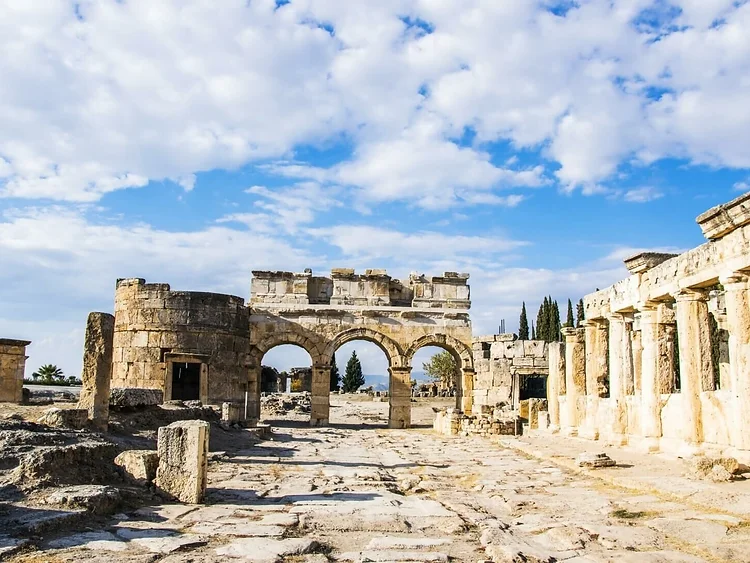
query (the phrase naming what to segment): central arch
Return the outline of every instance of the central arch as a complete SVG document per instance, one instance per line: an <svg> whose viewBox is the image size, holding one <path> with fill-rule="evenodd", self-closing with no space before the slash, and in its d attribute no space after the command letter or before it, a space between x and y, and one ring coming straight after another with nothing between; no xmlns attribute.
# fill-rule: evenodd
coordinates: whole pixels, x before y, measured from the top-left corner
<svg viewBox="0 0 750 563"><path fill-rule="evenodd" d="M371 342L377 345L385 354L388 359L389 367L395 366L399 367L403 365L404 355L400 346L393 340L387 336L375 330L362 327L358 327L345 330L337 334L328 344L325 348L324 356L329 362L335 351L342 345L355 340L363 340Z"/></svg>

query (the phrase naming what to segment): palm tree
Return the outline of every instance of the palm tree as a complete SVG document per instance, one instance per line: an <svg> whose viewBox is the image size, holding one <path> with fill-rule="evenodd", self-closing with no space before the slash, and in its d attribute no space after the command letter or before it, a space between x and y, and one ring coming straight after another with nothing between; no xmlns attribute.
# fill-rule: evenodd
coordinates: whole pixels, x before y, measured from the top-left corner
<svg viewBox="0 0 750 563"><path fill-rule="evenodd" d="M50 382L56 380L61 380L65 377L61 369L55 365L47 364L40 367L37 371L32 374L32 376L35 380L38 378L45 382Z"/></svg>

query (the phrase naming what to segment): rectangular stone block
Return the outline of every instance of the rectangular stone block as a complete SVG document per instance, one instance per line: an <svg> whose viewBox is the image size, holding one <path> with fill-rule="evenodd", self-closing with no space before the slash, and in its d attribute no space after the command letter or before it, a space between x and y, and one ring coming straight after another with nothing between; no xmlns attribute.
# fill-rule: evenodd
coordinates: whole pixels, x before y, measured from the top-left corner
<svg viewBox="0 0 750 563"><path fill-rule="evenodd" d="M159 464L156 477L156 487L167 496L185 503L194 504L201 503L205 495L207 480L208 451L210 426L208 422L197 420L175 422L158 430L158 444Z"/></svg>

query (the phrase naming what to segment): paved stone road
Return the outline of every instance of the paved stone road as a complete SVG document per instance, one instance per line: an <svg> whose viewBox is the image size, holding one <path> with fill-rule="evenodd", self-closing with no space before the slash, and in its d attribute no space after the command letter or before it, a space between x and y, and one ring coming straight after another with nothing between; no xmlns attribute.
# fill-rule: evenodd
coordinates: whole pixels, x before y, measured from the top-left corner
<svg viewBox="0 0 750 563"><path fill-rule="evenodd" d="M504 561L635 562L750 561L750 527L739 517L714 511L703 511L647 493L640 494L608 486L596 479L570 472L548 462L527 459L514 451L484 440L440 437L425 429L398 431L344 427L317 429L278 428L275 439L233 453L210 465L208 505L200 507L169 505L147 508L113 519L106 528L51 540L43 559L28 555L25 561L118 561L209 562L233 560L262 561ZM349 406L364 411L373 419L372 405Z"/></svg>

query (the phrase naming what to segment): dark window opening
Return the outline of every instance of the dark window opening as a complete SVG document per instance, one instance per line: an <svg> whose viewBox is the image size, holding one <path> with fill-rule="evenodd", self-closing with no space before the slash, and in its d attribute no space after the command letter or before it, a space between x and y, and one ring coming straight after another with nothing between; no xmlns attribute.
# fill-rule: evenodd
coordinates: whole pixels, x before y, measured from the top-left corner
<svg viewBox="0 0 750 563"><path fill-rule="evenodd" d="M200 383L201 363L172 363L172 400L200 400Z"/></svg>
<svg viewBox="0 0 750 563"><path fill-rule="evenodd" d="M520 386L520 395L519 400L522 401L532 398L547 399L547 376L541 375L530 375L528 376L522 376Z"/></svg>
<svg viewBox="0 0 750 563"><path fill-rule="evenodd" d="M680 369L679 346L679 333L676 325L675 324L672 340L672 371L673 377L671 393L677 393L681 392L681 376Z"/></svg>

